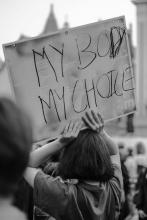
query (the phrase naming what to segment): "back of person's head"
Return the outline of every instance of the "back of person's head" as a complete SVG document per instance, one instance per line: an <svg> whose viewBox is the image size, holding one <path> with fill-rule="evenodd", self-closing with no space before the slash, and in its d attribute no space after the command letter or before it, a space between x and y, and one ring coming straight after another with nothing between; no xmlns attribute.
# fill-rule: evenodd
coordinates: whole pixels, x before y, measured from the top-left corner
<svg viewBox="0 0 147 220"><path fill-rule="evenodd" d="M139 154L145 154L145 147L143 142L140 141L136 143L136 153Z"/></svg>
<svg viewBox="0 0 147 220"><path fill-rule="evenodd" d="M58 169L58 175L59 175L64 179L78 179L82 181L85 180L97 181L104 182L108 181L113 175L113 169L110 158L110 155L104 139L101 135L98 135L98 133L89 129L86 129L81 131L75 141L73 141L70 145L65 148L63 153L60 159L60 161Z"/></svg>
<svg viewBox="0 0 147 220"><path fill-rule="evenodd" d="M27 116L17 107L15 103L6 98L0 98L0 196L2 197L6 197L11 195L15 191L17 184L17 183L22 176L25 169L27 165L29 157L29 153L31 148L32 142L32 131L30 122Z"/></svg>

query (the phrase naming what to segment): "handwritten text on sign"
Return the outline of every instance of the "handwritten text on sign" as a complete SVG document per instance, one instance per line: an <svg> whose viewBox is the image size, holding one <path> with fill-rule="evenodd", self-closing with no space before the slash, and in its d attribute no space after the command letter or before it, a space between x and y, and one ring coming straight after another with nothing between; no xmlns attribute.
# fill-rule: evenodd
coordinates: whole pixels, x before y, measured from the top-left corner
<svg viewBox="0 0 147 220"><path fill-rule="evenodd" d="M134 92L134 76L132 72L132 67L130 59L126 34L126 28L124 22L124 17L115 19L96 23L89 25L67 30L48 36L33 39L23 42L18 43L15 48L11 46L5 46L5 52L6 56L9 60L8 64L10 71L10 75L12 79L16 99L31 115L33 119L36 139L40 139L46 137L58 134L58 129L62 127L66 120L70 118L78 118L84 112L90 108L98 110L102 115L105 121L133 111L135 109Z"/></svg>

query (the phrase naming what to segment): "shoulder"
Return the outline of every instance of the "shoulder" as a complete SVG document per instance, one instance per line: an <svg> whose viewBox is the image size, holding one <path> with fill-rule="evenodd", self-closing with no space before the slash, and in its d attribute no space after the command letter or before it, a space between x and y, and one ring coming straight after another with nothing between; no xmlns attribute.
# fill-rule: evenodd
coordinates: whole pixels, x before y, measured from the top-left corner
<svg viewBox="0 0 147 220"><path fill-rule="evenodd" d="M65 191L65 195L66 193L67 188L68 190L68 183L61 178L60 176L54 177L51 176L41 171L39 171L36 175L34 181L34 190L42 191L46 191L46 193L50 193L53 194L53 193L57 194L63 190Z"/></svg>
<svg viewBox="0 0 147 220"><path fill-rule="evenodd" d="M62 188L62 187L66 189L66 188L70 188L69 187L77 184L78 182L78 180L76 179L69 179L65 180L60 177L61 176L53 177L50 175L46 174L42 171L40 171L42 170L38 171L35 177L35 178L34 182L35 180L34 186L38 187L37 186L37 185L44 186L45 183L45 186L50 187L52 187L57 186Z"/></svg>
<svg viewBox="0 0 147 220"><path fill-rule="evenodd" d="M65 213L66 211L66 209L69 205L70 201L72 201L76 194L76 184L74 184L69 180L64 180L60 177L53 177L44 173L41 171L39 171L36 176L34 182L34 201L35 205L44 211L44 212L49 213L53 216L55 216L57 212L61 214Z"/></svg>
<svg viewBox="0 0 147 220"><path fill-rule="evenodd" d="M47 198L48 196L48 199L52 198L57 199L57 198L62 201L64 199L68 199L68 197L73 188L75 188L74 185L77 184L73 181L69 180L63 180L60 176L54 177L48 175L41 171L39 171L36 175L34 181L34 191L35 197L41 197L45 196ZM60 202L59 200L58 202Z"/></svg>

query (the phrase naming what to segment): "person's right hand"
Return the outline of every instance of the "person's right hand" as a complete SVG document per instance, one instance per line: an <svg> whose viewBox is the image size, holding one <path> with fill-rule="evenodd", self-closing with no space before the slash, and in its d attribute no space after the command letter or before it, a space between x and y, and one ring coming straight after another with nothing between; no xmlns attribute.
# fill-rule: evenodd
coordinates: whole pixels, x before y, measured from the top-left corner
<svg viewBox="0 0 147 220"><path fill-rule="evenodd" d="M97 133L103 132L104 124L104 122L100 114L95 112L96 111L91 110L86 112L85 113L85 114L82 118L83 121L87 127L93 130L99 132Z"/></svg>
<svg viewBox="0 0 147 220"><path fill-rule="evenodd" d="M70 121L65 127L61 133L61 135L59 139L60 142L66 144L67 144L74 140L78 135L82 126L82 122L83 121L79 120L75 122L74 121Z"/></svg>

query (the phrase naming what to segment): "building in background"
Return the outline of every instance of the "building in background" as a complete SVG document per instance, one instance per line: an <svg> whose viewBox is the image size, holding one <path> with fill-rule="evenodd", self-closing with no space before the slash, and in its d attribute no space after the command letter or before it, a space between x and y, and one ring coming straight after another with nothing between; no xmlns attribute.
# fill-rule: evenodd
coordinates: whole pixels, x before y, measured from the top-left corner
<svg viewBox="0 0 147 220"><path fill-rule="evenodd" d="M3 62L0 58L0 96L4 96L3 95L13 98L13 91L11 87L9 76L5 62ZM50 12L45 24L45 25L42 32L41 31L40 36L46 34L57 31L58 30L58 26L57 21L55 16L54 11L53 5L51 5L50 8ZM30 37L23 34L21 34L18 40L26 40L30 38ZM65 22L66 25L69 23Z"/></svg>
<svg viewBox="0 0 147 220"><path fill-rule="evenodd" d="M3 95L13 98L13 89L11 88L9 76L5 62L0 58L0 96L4 96ZM52 5L51 3L50 8L50 12L47 18L44 26L42 32L37 36L39 36L51 33L51 32L55 32L59 30L57 20L54 11L53 3ZM32 37L28 36L27 36L23 34L21 35L20 36L18 40L17 38L18 42L20 40L26 40ZM69 25L67 21L64 22L63 27L64 29L69 28Z"/></svg>
<svg viewBox="0 0 147 220"><path fill-rule="evenodd" d="M135 123L137 127L143 128L147 126L147 0L132 0L132 3L135 4L136 8L137 28L137 47L135 61L136 59L136 83L137 89L136 87L137 93L137 103L138 111L136 115L136 121Z"/></svg>

